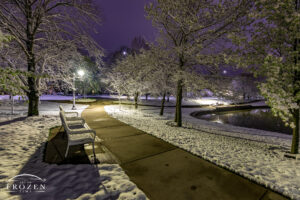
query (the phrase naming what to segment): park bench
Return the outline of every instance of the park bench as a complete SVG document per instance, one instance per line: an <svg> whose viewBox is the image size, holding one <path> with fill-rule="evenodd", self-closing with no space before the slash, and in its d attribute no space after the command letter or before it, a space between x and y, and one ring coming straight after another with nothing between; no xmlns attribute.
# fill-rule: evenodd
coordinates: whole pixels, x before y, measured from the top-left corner
<svg viewBox="0 0 300 200"><path fill-rule="evenodd" d="M69 147L75 145L92 143L94 159L94 163L96 160L94 144L96 136L96 132L89 127L84 121L80 120L74 121L76 120L70 121L68 121L64 112L65 111L60 111L60 115L62 126L64 129L66 133L68 141L67 148L65 155L66 158L68 154Z"/></svg>
<svg viewBox="0 0 300 200"><path fill-rule="evenodd" d="M59 108L62 113L63 111L63 113L65 116L67 121L82 121L83 125L85 123L84 119L80 117L79 116L78 112L66 112L63 108L61 104L59 107ZM75 113L75 116L70 116L73 115L74 115Z"/></svg>

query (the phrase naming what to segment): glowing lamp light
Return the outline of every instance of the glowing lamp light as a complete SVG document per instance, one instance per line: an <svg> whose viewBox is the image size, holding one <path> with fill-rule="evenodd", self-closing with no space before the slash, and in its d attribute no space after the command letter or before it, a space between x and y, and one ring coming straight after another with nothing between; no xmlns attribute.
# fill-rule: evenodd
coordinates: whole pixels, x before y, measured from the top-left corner
<svg viewBox="0 0 300 200"><path fill-rule="evenodd" d="M128 52L124 51L122 52L124 56L128 54L126 53Z"/></svg>
<svg viewBox="0 0 300 200"><path fill-rule="evenodd" d="M222 120L218 119L213 121L211 122L213 122L221 124L225 124L224 123Z"/></svg>
<svg viewBox="0 0 300 200"><path fill-rule="evenodd" d="M192 100L196 103L200 105L219 105L217 104L229 105L229 102L228 101L224 101L220 99L212 98L199 98L201 99Z"/></svg>
<svg viewBox="0 0 300 200"><path fill-rule="evenodd" d="M82 70L80 70L77 72L80 77L81 77L86 73Z"/></svg>
<svg viewBox="0 0 300 200"><path fill-rule="evenodd" d="M227 71L225 70L223 70L223 74L227 74Z"/></svg>

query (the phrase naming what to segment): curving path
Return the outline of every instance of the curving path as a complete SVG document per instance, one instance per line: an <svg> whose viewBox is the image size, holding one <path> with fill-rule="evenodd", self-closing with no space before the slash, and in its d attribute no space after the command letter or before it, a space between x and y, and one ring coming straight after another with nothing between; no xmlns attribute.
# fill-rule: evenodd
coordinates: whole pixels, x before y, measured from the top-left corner
<svg viewBox="0 0 300 200"><path fill-rule="evenodd" d="M82 116L86 121L90 127L96 131L98 137L102 139L101 146L95 151L98 152L101 147L102 152L96 154L100 162L114 162L119 163L133 182L152 200L187 200L200 199L207 200L211 199L215 200L219 199L228 200L282 200L286 198L264 187L206 161L164 141L117 120L109 116L104 110L104 105L100 105L94 104L83 111Z"/></svg>

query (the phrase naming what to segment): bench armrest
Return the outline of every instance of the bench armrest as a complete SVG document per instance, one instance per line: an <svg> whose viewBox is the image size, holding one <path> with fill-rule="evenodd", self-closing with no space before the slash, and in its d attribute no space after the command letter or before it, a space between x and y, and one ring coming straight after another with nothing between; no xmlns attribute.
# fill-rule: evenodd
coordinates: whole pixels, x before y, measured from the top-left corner
<svg viewBox="0 0 300 200"><path fill-rule="evenodd" d="M80 120L80 123L85 124L85 120L83 118L79 117L72 117L68 118L67 116L66 121L67 119L67 124L72 124L72 122L79 122Z"/></svg>
<svg viewBox="0 0 300 200"><path fill-rule="evenodd" d="M67 120L66 125L69 126L72 125L70 126L75 125L84 125L84 120L80 120L76 121L68 121Z"/></svg>
<svg viewBox="0 0 300 200"><path fill-rule="evenodd" d="M72 129L71 132L71 134L75 134L86 133L93 133L95 139L96 133L94 130L88 129Z"/></svg>
<svg viewBox="0 0 300 200"><path fill-rule="evenodd" d="M78 112L65 112L66 115L71 114L76 114L76 117L80 117L79 116Z"/></svg>

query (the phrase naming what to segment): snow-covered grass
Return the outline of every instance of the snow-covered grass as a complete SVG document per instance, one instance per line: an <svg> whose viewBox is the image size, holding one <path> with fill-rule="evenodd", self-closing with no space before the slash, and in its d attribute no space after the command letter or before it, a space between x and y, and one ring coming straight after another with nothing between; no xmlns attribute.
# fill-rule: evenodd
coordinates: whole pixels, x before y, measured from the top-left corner
<svg viewBox="0 0 300 200"><path fill-rule="evenodd" d="M71 110L72 106L72 104L64 103L60 103L44 101L41 101L40 105L39 106L39 114L42 115L58 115L59 113L59 105L61 105L63 106L65 110ZM16 101L14 107L14 114L19 115L27 115L28 108L28 104L26 102L22 101ZM1 100L3 101L0 101L0 115L4 115L11 114L11 106L10 101L5 100ZM77 108L76 112L78 112L80 114L84 109L88 107L88 105L78 104L76 104L76 108Z"/></svg>
<svg viewBox="0 0 300 200"><path fill-rule="evenodd" d="M90 98L83 99L85 98L81 99L76 99L76 102L85 103L97 102L96 101L96 99Z"/></svg>
<svg viewBox="0 0 300 200"><path fill-rule="evenodd" d="M210 133L227 136L232 137L242 138L259 142L271 143L274 144L279 145L284 148L288 151L291 142L292 136L286 134L267 131L249 128L244 127L240 127L228 124L225 124L217 122L210 122L205 120L201 120L190 115L193 112L209 110L215 108L209 107L205 107L201 108L182 108L183 116L183 122L186 127L188 127ZM172 121L174 117L174 108L166 108L164 117ZM151 113L156 113L152 110L146 110L146 112ZM264 104L260 103L262 107Z"/></svg>
<svg viewBox="0 0 300 200"><path fill-rule="evenodd" d="M129 109L133 106L121 106L116 105L112 106L105 106L105 110L112 116L124 122L155 136L175 145L225 168L281 193L293 199L300 199L300 160L290 159L283 156L285 152L289 150L291 139L289 135L233 126L229 125L213 123L193 118L189 114L196 109L184 109L184 116L183 118L185 127L181 128L170 126L174 113L174 108L170 108L166 109L166 114L162 118L158 114L160 109L152 107L142 107L138 110Z"/></svg>
<svg viewBox="0 0 300 200"><path fill-rule="evenodd" d="M182 105L185 106L194 106L213 105L221 104L223 105L227 105L231 103L231 101L219 99L215 97L204 97L200 98L183 98L182 101ZM142 96L143 97L140 97L138 104L143 105L147 105L160 106L161 104L162 97L148 97L148 100L146 100L146 98ZM169 102L165 101L165 106L175 106L176 104L176 98L172 97L170 97ZM129 99L131 100L123 99L121 99L122 104L123 103L128 103L133 104L134 102L133 98Z"/></svg>
<svg viewBox="0 0 300 200"><path fill-rule="evenodd" d="M43 163L43 153L45 148L45 144L49 133L49 128L60 125L60 121L58 116L45 116L22 118L17 121L18 116L5 116L1 115L0 122L4 123L0 127L0 155L1 159L0 166L0 199L28 199L32 200L49 199L105 199L147 199L144 193L138 189L136 185L130 181L128 177L119 165L115 164L100 164L96 165L78 164L74 165L70 164L60 165ZM36 192L20 195L14 195L5 189L8 179L22 173L32 174L40 177L46 180L46 192ZM50 109L57 108L59 104L47 102L43 109L49 113L55 114L57 112ZM72 104L63 104L67 110L71 108ZM1 112L4 107L0 106Z"/></svg>
<svg viewBox="0 0 300 200"><path fill-rule="evenodd" d="M73 96L56 95L41 95L40 100L72 100L73 98ZM27 97L25 96L16 95L15 97L14 95L14 100L27 100ZM10 96L8 95L0 95L0 100L9 100L10 98ZM76 100L78 97L79 96L76 96Z"/></svg>
<svg viewBox="0 0 300 200"><path fill-rule="evenodd" d="M182 102L184 106L185 105L201 105L220 104L226 104L230 103L230 101L213 97L203 97L201 98L184 98ZM70 95L66 96L64 95L41 95L40 100L72 100L74 96ZM100 95L88 95L85 97L90 98L102 98L113 99L117 99L120 97L117 95L111 94L104 94ZM148 96L148 101L159 101L163 98L162 97L158 97ZM22 97L22 96L17 95L13 97L16 100L27 100L26 96ZM9 100L10 96L8 95L0 95L0 100ZM177 101L175 100L177 99L172 96L170 96L169 100L173 102ZM139 99L143 101L143 100L147 100L145 96L141 96ZM128 96L121 96L120 99L126 100ZM80 99L83 97L81 96L76 96L76 99ZM130 100L134 100L134 98L130 96Z"/></svg>
<svg viewBox="0 0 300 200"><path fill-rule="evenodd" d="M41 95L40 100L44 101L55 100L72 100L73 98L73 96L71 95L66 96L64 95ZM109 98L115 98L109 95L87 95L88 98L98 97ZM15 97L14 95L14 100L27 100L27 97L25 96L16 95ZM0 95L0 100L9 100L10 98L10 96L8 95ZM77 96L74 98L78 99L82 98L82 96ZM127 97L122 97L125 98Z"/></svg>

